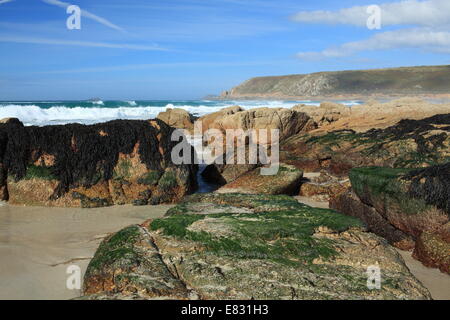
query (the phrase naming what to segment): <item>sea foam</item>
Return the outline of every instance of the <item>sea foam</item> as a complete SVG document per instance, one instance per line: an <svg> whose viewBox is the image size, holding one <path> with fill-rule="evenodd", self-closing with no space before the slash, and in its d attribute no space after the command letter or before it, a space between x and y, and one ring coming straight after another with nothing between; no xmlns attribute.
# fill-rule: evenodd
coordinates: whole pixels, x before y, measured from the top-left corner
<svg viewBox="0 0 450 320"><path fill-rule="evenodd" d="M143 120L155 118L159 113L165 111L170 108L180 108L185 110L196 116L200 116L217 111L226 107L236 105L240 105L245 109L249 109L262 107L279 108L290 108L297 104L301 103L309 105L320 105L320 102L314 101L261 101L219 101L215 102L207 101L197 101L187 102L174 101L163 106L155 106L150 102L125 101L117 107L110 107L107 101L94 103L87 107L85 103L80 102L83 106L67 107L62 100L58 106L53 102L48 105L42 102L34 102L0 103L0 119L13 117L19 119L26 125L41 125L75 123L90 124L108 121L118 119ZM358 101L345 101L344 103L349 106L353 105L360 104Z"/></svg>

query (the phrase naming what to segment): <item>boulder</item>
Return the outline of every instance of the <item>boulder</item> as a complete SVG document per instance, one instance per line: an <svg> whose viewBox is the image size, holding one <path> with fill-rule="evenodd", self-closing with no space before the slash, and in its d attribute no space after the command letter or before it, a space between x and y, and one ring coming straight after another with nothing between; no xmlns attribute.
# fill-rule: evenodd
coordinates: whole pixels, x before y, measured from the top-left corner
<svg viewBox="0 0 450 320"><path fill-rule="evenodd" d="M206 131L211 128L216 128L214 124L216 121L226 116L234 114L240 112L245 111L239 106L233 106L225 108L224 108L216 112L210 113L199 118L198 120L202 125L202 133Z"/></svg>
<svg viewBox="0 0 450 320"><path fill-rule="evenodd" d="M0 197L14 205L81 207L94 207L125 204L145 204L172 203L194 190L195 184L196 167L192 165L174 166L171 160L171 151L176 143L171 141L171 133L175 130L159 120L145 121L132 121L119 120L88 126L76 124L61 126L25 127L19 122L0 124Z"/></svg>
<svg viewBox="0 0 450 320"><path fill-rule="evenodd" d="M202 173L202 177L208 182L223 185L232 182L241 176L262 166L262 163L268 163L266 154L258 154L257 162L256 160L251 163L249 156L250 154L248 146L241 146L230 152L225 153L218 158L220 161L217 160L213 163L207 166ZM239 153L243 154L245 158L242 164L238 155Z"/></svg>
<svg viewBox="0 0 450 320"><path fill-rule="evenodd" d="M275 175L262 175L261 171L263 167L252 170L240 176L233 181L225 185L216 191L218 193L233 193L256 194L267 194L271 195L286 194L290 195L295 194L298 190L304 173L292 166L281 164L280 163L278 171Z"/></svg>
<svg viewBox="0 0 450 320"><path fill-rule="evenodd" d="M189 130L187 131L192 132L194 128L194 123L195 119L190 113L183 109L177 108L173 109L169 108L167 110L158 114L157 119L164 121L168 125L175 128Z"/></svg>
<svg viewBox="0 0 450 320"><path fill-rule="evenodd" d="M338 211L350 216L358 218L365 223L368 228L368 231L372 232L384 238L392 245L402 250L406 250L408 251L414 249L415 242L413 237L398 229L390 223L388 219L379 213L372 207L363 203L354 192L349 191L349 192L337 194L332 196L329 202L330 208Z"/></svg>
<svg viewBox="0 0 450 320"><path fill-rule="evenodd" d="M13 123L17 124L21 123L19 119L15 118L3 118L5 119L0 119L0 124L4 124Z"/></svg>
<svg viewBox="0 0 450 320"><path fill-rule="evenodd" d="M166 217L126 228L110 236L103 241L88 266L84 279L84 299L186 299L217 300L254 300L389 299L431 299L430 294L410 272L399 254L381 238L364 230L356 219L341 215L331 210L308 207L287 196L276 196L229 194L204 194L190 196L168 212ZM375 265L381 267L383 280L381 290L370 290L367 286L367 268Z"/></svg>
<svg viewBox="0 0 450 320"><path fill-rule="evenodd" d="M315 128L315 124L313 120L304 113L282 108L257 108L239 112L218 118L210 127L224 131L228 129L241 129L245 131L255 129L276 129L280 130L279 137L280 141L292 135L302 132L307 132Z"/></svg>
<svg viewBox="0 0 450 320"><path fill-rule="evenodd" d="M299 134L292 136L281 142L280 149L280 161L293 165L305 172L317 172L324 170L336 176L347 176L351 168L369 166L404 167L423 167L446 162L450 157L450 114L444 114L420 120L403 120L391 127L383 129L374 129L363 133L359 133L352 130L341 130L324 133L311 132L306 134Z"/></svg>
<svg viewBox="0 0 450 320"><path fill-rule="evenodd" d="M351 112L351 108L341 104L330 102L322 102L319 107L315 106L299 105L293 106L292 110L305 113L314 120L319 127L330 124L344 117L350 116Z"/></svg>
<svg viewBox="0 0 450 320"><path fill-rule="evenodd" d="M342 108L335 104L333 105L327 104L326 109L319 108L317 113L313 110L311 115L316 114L316 119L320 118L321 113L324 112L324 121L318 121L322 124L318 131L327 132L338 130L353 130L357 132L364 132L373 128L384 129L394 125L404 119L419 120L442 114L446 114L450 113L450 104L435 104L416 98L403 98L383 103L371 101L361 105L355 105L349 108L346 107ZM309 113L301 108L297 110Z"/></svg>
<svg viewBox="0 0 450 320"><path fill-rule="evenodd" d="M414 258L420 261L427 267L435 268L439 268L444 273L450 274L450 241L437 234L435 234L428 232L423 232L417 239L413 254ZM447 228L448 228L450 232L450 224Z"/></svg>
<svg viewBox="0 0 450 320"><path fill-rule="evenodd" d="M330 203L333 208L343 213L358 217L365 221L373 232L385 237L394 245L402 249L410 249L414 247L414 256L428 266L438 267L444 272L449 272L450 252L449 248L450 239L450 163L423 169L402 169L380 168L374 167L353 169L350 174L352 188L357 197L349 195L339 196Z"/></svg>
<svg viewBox="0 0 450 320"><path fill-rule="evenodd" d="M217 129L224 133L227 129L242 130L241 134L236 132L236 137L237 149L245 148L245 161L244 165L236 161L236 152L234 152L234 161L228 162L224 160L230 157L230 153L224 144L222 150L226 152L221 156L223 158L222 165L216 162L208 166L202 174L204 178L212 182L223 184L232 182L241 176L254 170L262 166L262 163L269 163L260 158L254 163L249 162L248 140L244 139L240 134L247 135L249 130L268 129L266 130L275 129L279 130L279 137L280 141L287 139L290 135L297 134L303 134L316 127L314 121L305 114L288 109L276 108L261 108L242 111L219 118L208 127ZM262 145L269 151L271 147L271 138L269 130L266 139L261 139L260 134L253 142L257 144ZM206 141L210 141L208 135L205 136Z"/></svg>
<svg viewBox="0 0 450 320"><path fill-rule="evenodd" d="M320 175L312 174L313 175L308 174L304 175L304 179L300 187L299 195L304 197L313 198L314 200L328 202L330 198L339 194L345 192L350 188L351 184L348 179L340 179L329 174L325 171L321 171Z"/></svg>

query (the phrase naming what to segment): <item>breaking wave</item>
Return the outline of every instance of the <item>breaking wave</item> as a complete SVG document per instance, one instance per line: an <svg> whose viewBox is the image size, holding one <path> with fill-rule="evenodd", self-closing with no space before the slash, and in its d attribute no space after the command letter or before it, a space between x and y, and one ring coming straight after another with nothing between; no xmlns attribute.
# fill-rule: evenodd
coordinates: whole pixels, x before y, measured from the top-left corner
<svg viewBox="0 0 450 320"><path fill-rule="evenodd" d="M128 119L143 120L155 118L161 112L165 111L169 108L181 108L197 116L200 116L217 111L223 108L235 105L239 105L246 109L262 107L281 108L290 108L297 104L319 105L321 102L313 101L220 101L198 100L196 101L122 101L68 102L64 101L48 102L0 102L0 119L14 117L19 119L26 125L39 125L75 123L90 124L108 121L118 119ZM340 101L349 106L361 104L361 101Z"/></svg>

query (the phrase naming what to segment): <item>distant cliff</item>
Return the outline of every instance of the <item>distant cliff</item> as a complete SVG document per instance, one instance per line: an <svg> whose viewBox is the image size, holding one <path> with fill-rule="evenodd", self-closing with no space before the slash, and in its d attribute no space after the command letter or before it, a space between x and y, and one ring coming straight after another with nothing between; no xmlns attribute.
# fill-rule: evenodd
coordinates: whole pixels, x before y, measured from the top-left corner
<svg viewBox="0 0 450 320"><path fill-rule="evenodd" d="M219 98L225 99L230 98L256 98L309 97L366 96L431 95L450 94L450 66L425 66L423 67L410 67L383 69L311 73L313 74L261 77L250 79L228 91L223 92Z"/></svg>

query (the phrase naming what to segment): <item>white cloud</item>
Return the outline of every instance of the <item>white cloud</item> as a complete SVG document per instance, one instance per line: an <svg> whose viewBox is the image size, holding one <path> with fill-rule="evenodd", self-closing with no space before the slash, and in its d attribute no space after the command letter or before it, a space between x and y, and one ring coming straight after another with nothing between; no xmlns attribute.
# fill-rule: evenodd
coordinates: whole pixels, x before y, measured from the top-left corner
<svg viewBox="0 0 450 320"><path fill-rule="evenodd" d="M167 51L167 49L156 46L135 45L131 44L120 44L101 42L97 42L75 41L54 39L38 38L16 37L4 36L0 36L0 42L17 43L39 44L58 45L75 46L90 47L105 48L126 49L133 50L156 51Z"/></svg>
<svg viewBox="0 0 450 320"><path fill-rule="evenodd" d="M320 52L302 52L297 54L298 57L305 60L317 60L331 58L338 58L352 55L356 53L364 51L385 50L403 48L424 48L428 51L443 53L450 53L450 32L442 31L434 31L430 29L422 28L416 29L404 29L379 33L370 38L365 40L345 43L339 46L326 49Z"/></svg>
<svg viewBox="0 0 450 320"><path fill-rule="evenodd" d="M0 0L0 5L3 4L14 1L15 0Z"/></svg>
<svg viewBox="0 0 450 320"><path fill-rule="evenodd" d="M123 32L125 32L126 31L122 28L99 16L93 14L87 11L82 9L81 11L81 15L89 19L93 20L102 24L110 28ZM72 4L64 2L57 0L41 0L44 2L48 4L55 5L64 8L66 8Z"/></svg>
<svg viewBox="0 0 450 320"><path fill-rule="evenodd" d="M407 0L380 4L381 12L381 21L382 27L389 26L399 26L404 28L391 31L382 31L365 40L349 42L317 52L301 52L296 55L300 58L306 60L312 60L345 57L364 51L401 49L419 49L429 52L450 53L450 0ZM367 11L368 6L355 6L335 11L322 11L300 12L291 18L295 21L305 23L336 24L341 24L367 27L367 21L370 15Z"/></svg>
<svg viewBox="0 0 450 320"><path fill-rule="evenodd" d="M404 1L380 4L382 25L384 26L397 25L412 25L428 27L432 27L445 26L450 24L450 0L429 0L425 1L409 0ZM366 23L369 16L367 12L368 6L354 6L354 7L342 9L337 11L302 11L291 17L293 21L305 23L316 23L339 24L353 25L362 27L366 27Z"/></svg>

